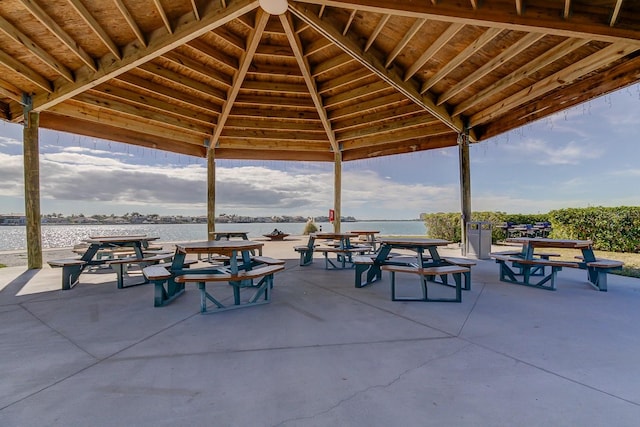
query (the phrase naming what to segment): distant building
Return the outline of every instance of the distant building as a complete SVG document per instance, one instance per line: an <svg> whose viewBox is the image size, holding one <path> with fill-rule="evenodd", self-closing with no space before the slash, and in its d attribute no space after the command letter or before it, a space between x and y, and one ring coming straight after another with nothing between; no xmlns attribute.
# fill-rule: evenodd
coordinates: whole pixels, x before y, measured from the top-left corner
<svg viewBox="0 0 640 427"><path fill-rule="evenodd" d="M0 215L0 225L6 226L11 225L16 226L25 225L26 223L26 218L24 215L14 214L10 214L8 215Z"/></svg>

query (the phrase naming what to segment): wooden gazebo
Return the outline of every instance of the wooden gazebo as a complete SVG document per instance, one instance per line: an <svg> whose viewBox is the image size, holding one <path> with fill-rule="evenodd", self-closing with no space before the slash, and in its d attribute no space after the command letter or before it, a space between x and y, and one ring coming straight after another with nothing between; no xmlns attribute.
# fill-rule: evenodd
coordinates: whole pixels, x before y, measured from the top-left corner
<svg viewBox="0 0 640 427"><path fill-rule="evenodd" d="M339 219L341 163L345 161L459 145L460 153L463 221L470 213L468 146L640 80L640 2L625 0L414 0L396 1L374 0L210 0L1 0L0 9L0 118L25 124L25 184L30 268L41 266L37 128L42 127L180 153L209 158L209 225L213 229L215 158L332 161L336 167L334 208Z"/></svg>

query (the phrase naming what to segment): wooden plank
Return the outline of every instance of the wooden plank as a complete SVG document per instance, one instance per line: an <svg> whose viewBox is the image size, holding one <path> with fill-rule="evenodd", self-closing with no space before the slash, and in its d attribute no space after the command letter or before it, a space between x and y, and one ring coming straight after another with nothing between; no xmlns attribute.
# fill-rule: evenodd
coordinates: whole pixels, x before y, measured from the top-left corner
<svg viewBox="0 0 640 427"><path fill-rule="evenodd" d="M457 23L452 23L420 56L407 70L404 75L403 80L407 81L420 70L423 66L459 32L464 28L464 25Z"/></svg>
<svg viewBox="0 0 640 427"><path fill-rule="evenodd" d="M67 0L85 22L91 30L101 41L114 56L114 57L121 60L121 54L118 48L103 28L91 14L80 0Z"/></svg>
<svg viewBox="0 0 640 427"><path fill-rule="evenodd" d="M1 50L0 51L0 65L18 74L40 88L48 93L52 93L53 90L51 82L29 67L23 64Z"/></svg>
<svg viewBox="0 0 640 427"><path fill-rule="evenodd" d="M410 41L420 30L427 21L425 18L421 18L415 20L411 27L406 32L402 38L397 42L395 46L387 56L385 64L385 68L389 68L389 67L393 62L398 55L407 45ZM405 82L406 80L409 78L405 78Z"/></svg>

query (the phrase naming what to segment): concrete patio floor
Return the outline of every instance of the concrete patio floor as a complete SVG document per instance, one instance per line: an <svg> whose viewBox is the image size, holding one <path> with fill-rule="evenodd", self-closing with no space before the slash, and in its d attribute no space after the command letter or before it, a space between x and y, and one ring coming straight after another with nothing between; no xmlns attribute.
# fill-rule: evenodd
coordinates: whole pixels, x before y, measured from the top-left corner
<svg viewBox="0 0 640 427"><path fill-rule="evenodd" d="M640 422L640 333L640 280L609 275L609 292L598 292L588 284L584 270L565 269L559 273L556 293L498 282L498 266L492 261L479 261L472 273L472 291L464 291L462 303L391 302L388 276L366 288L354 289L354 270L326 271L320 257L311 266L300 267L292 246L301 244L305 238L293 236L282 242L265 242L264 255L287 259L286 270L276 276L271 304L206 315L199 314L199 294L194 286L167 307L154 308L152 284L117 290L113 272L82 274L80 284L68 291L60 291L61 269L26 270L24 266L0 269L0 426L526 426L637 426ZM444 253L459 256L459 249L447 248Z"/></svg>

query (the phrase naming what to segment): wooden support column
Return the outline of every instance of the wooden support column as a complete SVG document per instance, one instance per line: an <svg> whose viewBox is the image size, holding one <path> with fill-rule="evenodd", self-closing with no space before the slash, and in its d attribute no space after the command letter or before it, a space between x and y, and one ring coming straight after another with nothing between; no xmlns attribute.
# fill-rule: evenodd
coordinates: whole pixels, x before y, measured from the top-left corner
<svg viewBox="0 0 640 427"><path fill-rule="evenodd" d="M335 152L334 157L334 209L335 213L334 226L334 233L340 233L341 227L341 184L342 162L342 157L341 152Z"/></svg>
<svg viewBox="0 0 640 427"><path fill-rule="evenodd" d="M27 246L27 257L28 269L41 269L43 264L42 251L41 222L39 176L39 113L30 111L30 108L25 107L25 122L23 132L24 187L25 195L26 232ZM26 104L30 105L30 101Z"/></svg>
<svg viewBox="0 0 640 427"><path fill-rule="evenodd" d="M214 149L209 149L207 152L207 232L208 240L214 240L211 233L215 232L215 167L216 169L215 160L215 153Z"/></svg>
<svg viewBox="0 0 640 427"><path fill-rule="evenodd" d="M459 157L460 181L461 215L461 241L462 255L466 257L467 251L467 222L471 220L471 199L470 176L469 145L469 137L468 133L458 135Z"/></svg>

